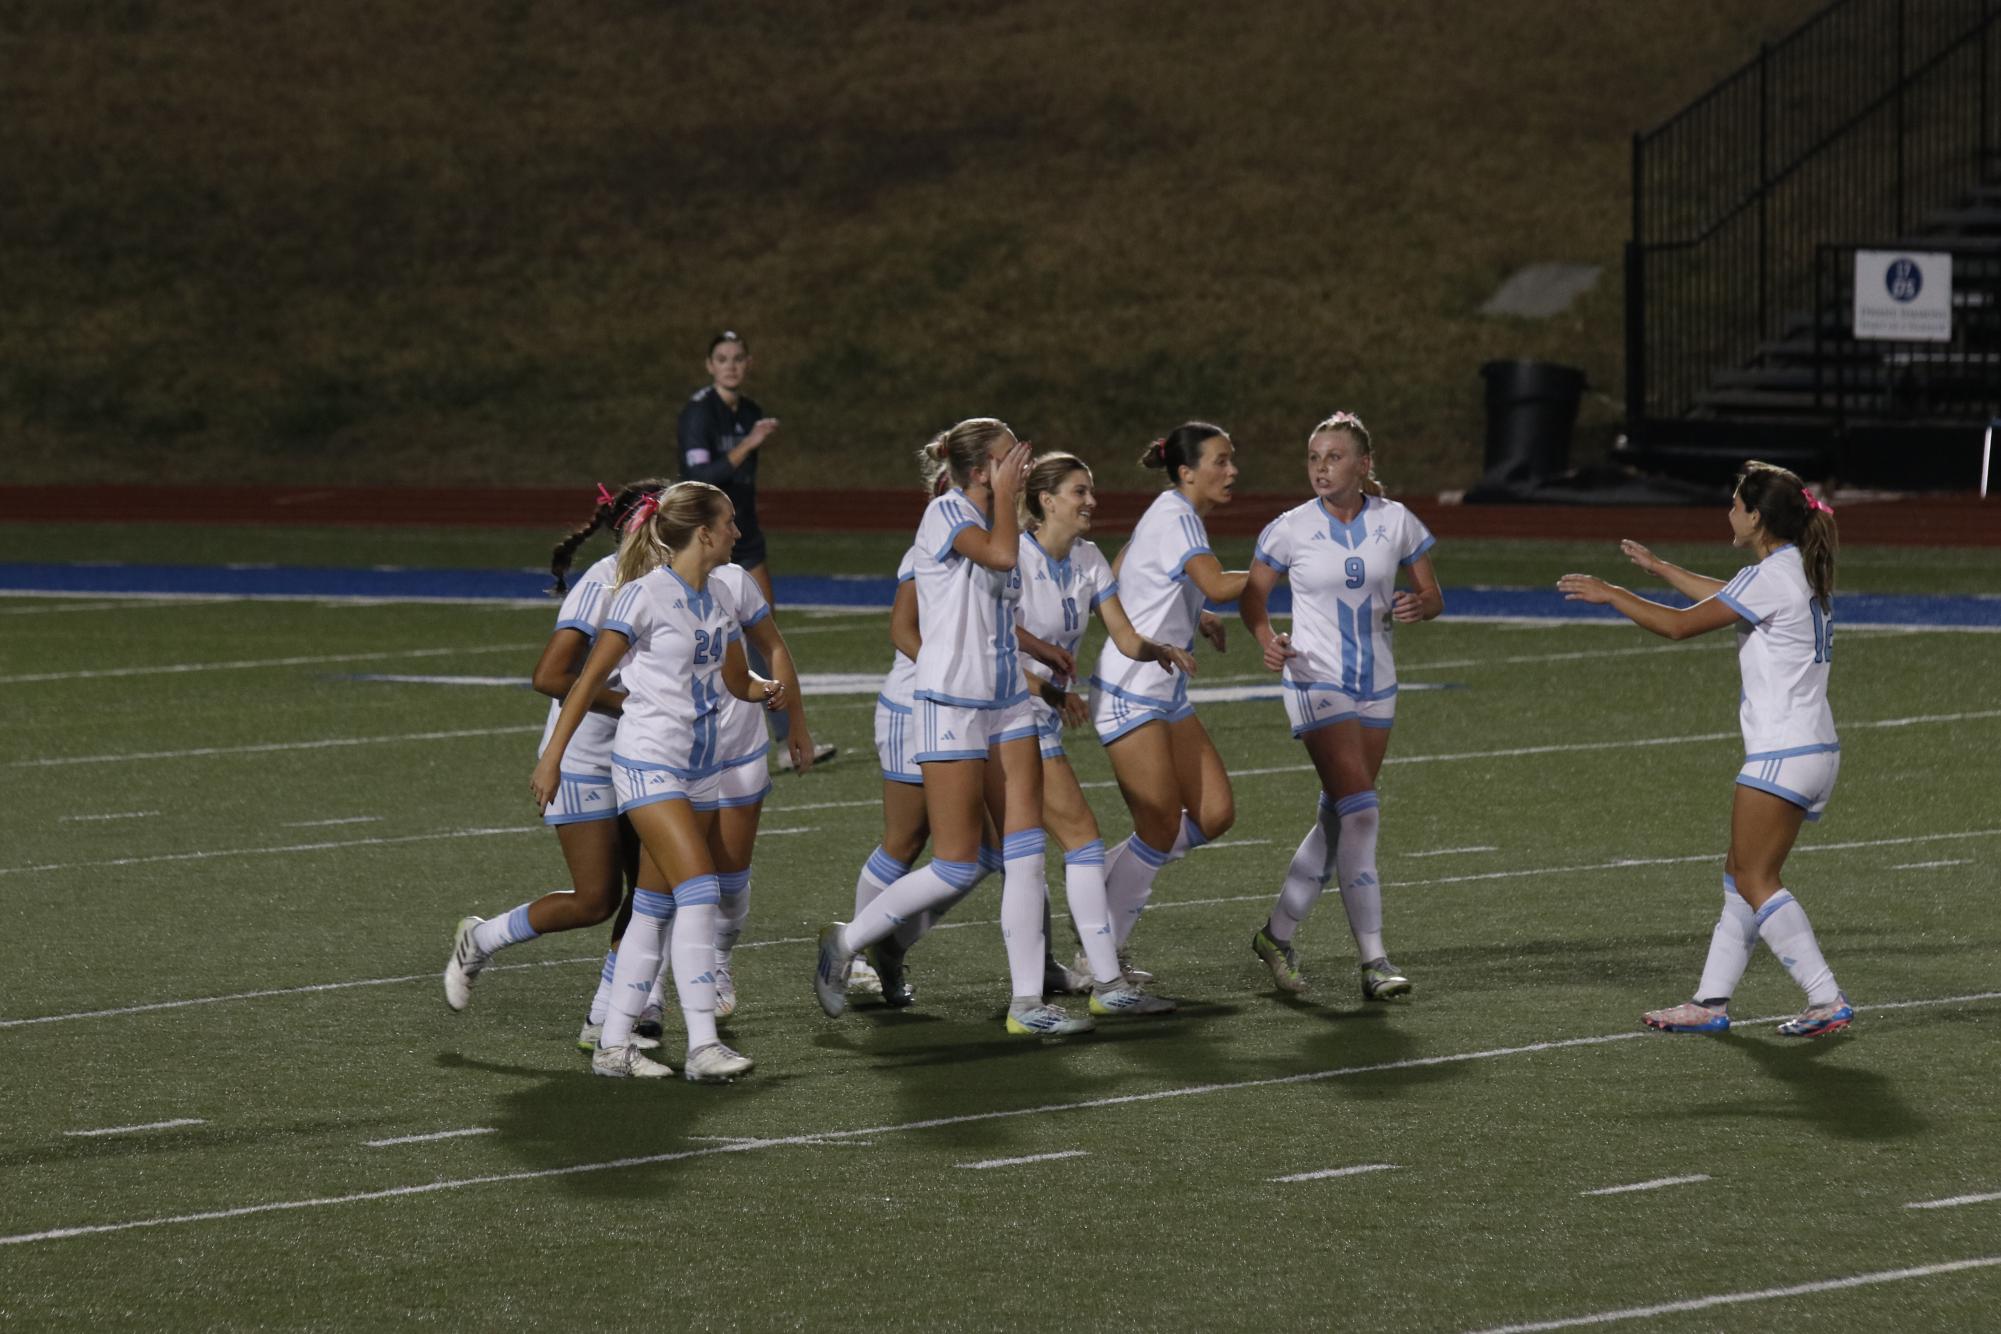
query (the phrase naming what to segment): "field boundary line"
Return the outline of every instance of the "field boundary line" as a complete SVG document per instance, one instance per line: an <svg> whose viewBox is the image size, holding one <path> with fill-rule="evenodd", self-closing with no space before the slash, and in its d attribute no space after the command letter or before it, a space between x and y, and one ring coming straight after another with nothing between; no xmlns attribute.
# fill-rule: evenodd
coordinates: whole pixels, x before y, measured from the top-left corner
<svg viewBox="0 0 2001 1334"><path fill-rule="evenodd" d="M207 1122L200 1118L177 1118L156 1122L111 1127L71 1130L63 1132L66 1137L98 1137L202 1125Z"/></svg>
<svg viewBox="0 0 2001 1334"><path fill-rule="evenodd" d="M1993 1202L2001 1199L2001 1191L1997 1191L1907 1203L1904 1208L1916 1210L1930 1210Z"/></svg>
<svg viewBox="0 0 2001 1334"><path fill-rule="evenodd" d="M1579 1192L1583 1196L1607 1196L1647 1191L1678 1185L1706 1182L1712 1179L1709 1174L1690 1174L1655 1179L1635 1183L1592 1189Z"/></svg>
<svg viewBox="0 0 2001 1334"><path fill-rule="evenodd" d="M0 1019L0 1029L139 1013L262 998L436 980L436 972L263 989L46 1016ZM1490 880L1716 861L1723 854L1712 852L1669 857L1635 858L1572 866L1529 868L1386 882L1386 888L1401 889L1483 882ZM2001 836L2001 828L1948 832L1796 847L1795 854L1906 845L1911 843ZM1148 911L1270 901L1272 893L1155 901ZM492 971L600 963L599 954L519 963L486 965ZM737 948L746 950L815 942L815 936L773 938L741 943ZM940 922L933 931L996 926L998 919L960 920ZM411 836L403 841L453 835ZM1069 914L1053 909L1060 918Z"/></svg>
<svg viewBox="0 0 2001 1334"><path fill-rule="evenodd" d="M804 1145L1105 1108L1142 1105L1213 1094L1314 1084L1332 1079L1578 1049L1656 1037L1646 1029L1633 1030L1336 1068L1246 1080L1179 1086L1132 1094L962 1114L867 1127L816 1131L607 1160L451 1179L347 1194L263 1203L184 1214L55 1228L0 1237L0 1246L7 1246L414 1196L485 1185L515 1183L658 1165L725 1154ZM2001 999L2001 992L1984 992L1856 1007L1858 1012L1931 1007ZM1744 1020L1746 1024L1773 1023L1791 1015L1773 1015ZM1542 1325L1512 1327L1521 1330L1561 1327Z"/></svg>
<svg viewBox="0 0 2001 1334"><path fill-rule="evenodd" d="M179 750L68 757L44 757L9 762L9 768L31 768L149 760L178 759L230 755L257 754L409 742L498 736L542 731L544 724L537 723L359 737L325 738L309 741L258 743L234 746L201 747Z"/></svg>
<svg viewBox="0 0 2001 1334"><path fill-rule="evenodd" d="M430 1142L498 1133L497 1128L489 1127L470 1127L465 1128L392 1137L362 1142L364 1147L379 1148L415 1143Z"/></svg>
<svg viewBox="0 0 2001 1334"><path fill-rule="evenodd" d="M1396 1170L1399 1165L1386 1163L1373 1163L1337 1168L1315 1170L1272 1177L1267 1180L1273 1183L1294 1183L1306 1181L1346 1177L1386 1170Z"/></svg>
<svg viewBox="0 0 2001 1334"><path fill-rule="evenodd" d="M0 686L78 680L96 680L114 678L356 662L442 657L463 654L538 651L543 645L525 643L436 648L196 663L162 664L147 666L17 674L0 676Z"/></svg>
<svg viewBox="0 0 2001 1334"><path fill-rule="evenodd" d="M1784 1286L1760 1290L1723 1294L1666 1303L1598 1312L1587 1315L1534 1322L1485 1327L1472 1334L1528 1334L1698 1311L1724 1306L1821 1293L1992 1267L2001 1265L2001 1254Z"/></svg>
<svg viewBox="0 0 2001 1334"><path fill-rule="evenodd" d="M968 1170L982 1170L1075 1158L1090 1155L1088 1150L1067 1150L1040 1154L957 1163L953 1167Z"/></svg>

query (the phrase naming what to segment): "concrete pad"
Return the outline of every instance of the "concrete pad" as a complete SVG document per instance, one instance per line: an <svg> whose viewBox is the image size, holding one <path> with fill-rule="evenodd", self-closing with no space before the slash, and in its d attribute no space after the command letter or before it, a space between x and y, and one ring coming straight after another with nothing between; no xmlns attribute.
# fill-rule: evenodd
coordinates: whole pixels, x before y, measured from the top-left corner
<svg viewBox="0 0 2001 1334"><path fill-rule="evenodd" d="M1580 295L1594 287L1602 271L1600 266L1547 262L1529 265L1512 274L1479 310L1481 314L1545 318L1564 312Z"/></svg>

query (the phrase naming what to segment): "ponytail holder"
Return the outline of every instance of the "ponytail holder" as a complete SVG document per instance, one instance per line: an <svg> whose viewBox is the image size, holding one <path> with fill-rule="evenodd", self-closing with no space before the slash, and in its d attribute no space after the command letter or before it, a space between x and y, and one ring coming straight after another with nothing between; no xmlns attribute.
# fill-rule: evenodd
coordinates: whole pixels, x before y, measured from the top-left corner
<svg viewBox="0 0 2001 1334"><path fill-rule="evenodd" d="M610 507L615 506L616 496L600 481L597 485L596 500L598 507Z"/></svg>
<svg viewBox="0 0 2001 1334"><path fill-rule="evenodd" d="M1810 510L1825 513L1831 516L1834 512L1833 507L1817 497L1811 489L1803 487L1803 496Z"/></svg>
<svg viewBox="0 0 2001 1334"><path fill-rule="evenodd" d="M1148 448L1148 456L1155 458L1164 458L1165 450L1166 436L1153 439Z"/></svg>
<svg viewBox="0 0 2001 1334"><path fill-rule="evenodd" d="M657 493L645 492L634 506L624 524L623 531L628 534L635 532L647 522L659 509L660 501Z"/></svg>

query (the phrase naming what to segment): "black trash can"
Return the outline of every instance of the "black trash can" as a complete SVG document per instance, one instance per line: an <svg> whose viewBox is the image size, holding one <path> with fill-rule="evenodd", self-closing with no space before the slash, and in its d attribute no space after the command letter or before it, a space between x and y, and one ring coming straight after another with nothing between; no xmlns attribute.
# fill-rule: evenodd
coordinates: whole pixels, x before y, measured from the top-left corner
<svg viewBox="0 0 2001 1334"><path fill-rule="evenodd" d="M1484 483L1491 486L1533 484L1566 471L1571 442L1586 381L1582 370L1553 363L1518 360L1489 362L1480 367L1485 383L1486 426Z"/></svg>

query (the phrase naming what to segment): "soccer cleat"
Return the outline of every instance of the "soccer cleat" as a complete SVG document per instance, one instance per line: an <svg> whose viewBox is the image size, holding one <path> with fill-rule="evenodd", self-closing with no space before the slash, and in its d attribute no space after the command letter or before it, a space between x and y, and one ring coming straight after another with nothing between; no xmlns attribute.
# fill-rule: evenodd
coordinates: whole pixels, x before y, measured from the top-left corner
<svg viewBox="0 0 2001 1334"><path fill-rule="evenodd" d="M646 1056L636 1043L629 1043L611 1048L599 1047L592 1058L591 1069L593 1075L610 1078L633 1078L650 1079L671 1077L675 1072L671 1066Z"/></svg>
<svg viewBox="0 0 2001 1334"><path fill-rule="evenodd" d="M651 1000L643 1007L636 1019L632 1030L635 1038L644 1040L649 1047L656 1046L664 1033L664 1006L659 1000Z"/></svg>
<svg viewBox="0 0 2001 1334"><path fill-rule="evenodd" d="M448 1007L455 1011L462 1011L469 1006L473 983L489 957L477 950L473 942L473 931L485 920L477 916L469 916L460 920L456 927L453 948L443 973L443 983Z"/></svg>
<svg viewBox="0 0 2001 1334"><path fill-rule="evenodd" d="M1094 1020L1087 1016L1073 1017L1059 1007L1038 1001L1034 1004L1011 1005L1006 1018L1005 1029L1011 1035L1044 1037L1069 1035L1091 1031L1095 1026Z"/></svg>
<svg viewBox="0 0 2001 1334"><path fill-rule="evenodd" d="M830 1017L837 1017L844 1012L846 1001L846 981L849 963L853 956L844 948L841 940L846 924L836 921L823 928L819 935L816 973L814 982L816 994L822 1009Z"/></svg>
<svg viewBox="0 0 2001 1334"><path fill-rule="evenodd" d="M1731 1025L1726 1008L1705 1006L1693 1000L1670 1007L1644 1013L1641 1020L1645 1027L1661 1032L1678 1033L1726 1033Z"/></svg>
<svg viewBox="0 0 2001 1334"><path fill-rule="evenodd" d="M597 1051L603 1025L586 1021L580 1029L576 1042L577 1048L588 1055ZM640 1035L635 1027L634 1033L630 1040L630 1044L643 1050L652 1050L660 1045L657 1039Z"/></svg>
<svg viewBox="0 0 2001 1334"><path fill-rule="evenodd" d="M1383 1001L1409 993L1412 989L1411 981L1384 956L1361 964L1361 990L1364 1001Z"/></svg>
<svg viewBox="0 0 2001 1334"><path fill-rule="evenodd" d="M715 987L715 1016L718 1021L731 1017L736 1011L738 999L730 963L719 957L714 969Z"/></svg>
<svg viewBox="0 0 2001 1334"><path fill-rule="evenodd" d="M885 1004L894 1008L906 1008L914 1003L915 995L914 986L909 977L905 961L906 955L888 939L871 947L869 952L873 960L873 973L877 976L879 992Z"/></svg>
<svg viewBox="0 0 2001 1334"><path fill-rule="evenodd" d="M814 747L813 762L816 766L830 761L837 755L837 746L825 743L816 743ZM775 768L781 772L792 772L794 768L789 748L782 746L774 746L775 756Z"/></svg>
<svg viewBox="0 0 2001 1334"><path fill-rule="evenodd" d="M1094 987L1089 1000L1090 1013L1097 1016L1120 1016L1135 1017L1158 1016L1175 1012L1178 1007L1175 1001L1147 993L1129 983L1122 981Z"/></svg>
<svg viewBox="0 0 2001 1334"><path fill-rule="evenodd" d="M1043 983L1043 995L1083 995L1090 992L1093 985L1092 974L1088 969L1080 970L1066 967L1052 956L1046 956Z"/></svg>
<svg viewBox="0 0 2001 1334"><path fill-rule="evenodd" d="M1820 1037L1832 1035L1848 1028L1853 1023L1854 1011L1844 995L1838 994L1834 1001L1808 1007L1797 1016L1778 1025L1777 1031L1780 1035L1790 1037Z"/></svg>
<svg viewBox="0 0 2001 1334"><path fill-rule="evenodd" d="M1300 993L1309 990L1309 984L1300 971L1297 953L1289 941L1281 944L1270 935L1267 928L1261 927L1253 936L1251 947L1254 953L1268 968L1278 989L1290 993Z"/></svg>
<svg viewBox="0 0 2001 1334"><path fill-rule="evenodd" d="M1127 983L1137 986L1144 986L1154 981L1156 977L1151 972L1134 966L1128 953L1121 949L1118 958L1122 974ZM1087 954L1079 950L1069 971L1085 979L1085 986L1079 988L1079 992L1087 988L1093 973Z"/></svg>
<svg viewBox="0 0 2001 1334"><path fill-rule="evenodd" d="M849 995L882 995L882 980L868 960L859 955L850 961L846 985Z"/></svg>
<svg viewBox="0 0 2001 1334"><path fill-rule="evenodd" d="M754 1061L719 1042L702 1045L689 1052L684 1063L683 1075L688 1082L707 1083L726 1083L752 1070Z"/></svg>

